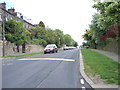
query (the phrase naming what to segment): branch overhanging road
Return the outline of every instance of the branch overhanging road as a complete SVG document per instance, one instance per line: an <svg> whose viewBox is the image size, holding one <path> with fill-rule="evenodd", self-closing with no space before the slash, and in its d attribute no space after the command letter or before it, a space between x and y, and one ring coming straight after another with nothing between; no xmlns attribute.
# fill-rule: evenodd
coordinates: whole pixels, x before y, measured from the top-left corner
<svg viewBox="0 0 120 90"><path fill-rule="evenodd" d="M75 50L59 51L58 53L50 54L43 54L31 56L25 58L13 59L3 59L2 68L2 87L5 88L84 88L91 88L85 80L84 80L79 71L79 49L73 49Z"/></svg>

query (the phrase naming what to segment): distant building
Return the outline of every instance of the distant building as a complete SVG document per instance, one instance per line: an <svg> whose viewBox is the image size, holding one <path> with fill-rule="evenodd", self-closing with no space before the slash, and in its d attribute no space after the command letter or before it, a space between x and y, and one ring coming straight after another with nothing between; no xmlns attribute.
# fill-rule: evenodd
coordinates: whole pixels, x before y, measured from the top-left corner
<svg viewBox="0 0 120 90"><path fill-rule="evenodd" d="M4 42L6 42L5 39L4 35L2 34L5 30L3 28L4 25L3 22L5 19L6 21L12 19L14 20L23 22L24 27L26 30L34 26L30 21L31 20L29 20L24 16L20 13L19 12L15 12L15 9L13 8L6 10L6 3L0 3L0 56L2 56L6 55L5 51L5 47L4 47L6 43Z"/></svg>
<svg viewBox="0 0 120 90"><path fill-rule="evenodd" d="M15 9L13 8L6 10L6 3L0 3L0 40L2 40L2 22L5 18L6 21L11 19L15 19L14 20L23 22L24 28L27 29L28 29L34 26L33 23L32 25L30 21L29 23L29 20L24 16L20 13L19 12L15 12Z"/></svg>

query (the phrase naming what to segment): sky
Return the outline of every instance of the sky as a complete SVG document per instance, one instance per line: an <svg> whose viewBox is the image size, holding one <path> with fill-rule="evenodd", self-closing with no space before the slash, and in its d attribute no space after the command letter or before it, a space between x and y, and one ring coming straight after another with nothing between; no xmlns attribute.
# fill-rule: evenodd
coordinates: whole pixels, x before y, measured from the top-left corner
<svg viewBox="0 0 120 90"><path fill-rule="evenodd" d="M6 2L7 9L13 7L14 7L16 12L20 12L21 13L28 18L32 19L32 23L34 24L38 24L41 21L43 21L46 27L47 26L53 29L59 29L63 31L65 35L66 34L70 34L74 40L78 42L79 45L81 45L83 41L82 36L85 32L85 30L89 28L89 24L91 23L92 17L92 15L97 11L91 6L94 4L93 0L2 0L2 1L0 0L0 2Z"/></svg>

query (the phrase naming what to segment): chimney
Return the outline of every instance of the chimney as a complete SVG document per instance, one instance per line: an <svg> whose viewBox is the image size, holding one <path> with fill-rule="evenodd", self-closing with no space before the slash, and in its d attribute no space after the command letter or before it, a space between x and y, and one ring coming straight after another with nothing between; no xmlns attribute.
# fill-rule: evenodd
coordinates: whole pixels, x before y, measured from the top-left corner
<svg viewBox="0 0 120 90"><path fill-rule="evenodd" d="M10 12L13 13L15 12L15 9L13 8L7 10Z"/></svg>
<svg viewBox="0 0 120 90"><path fill-rule="evenodd" d="M4 2L5 3L0 3L0 7L6 10L6 3Z"/></svg>
<svg viewBox="0 0 120 90"><path fill-rule="evenodd" d="M20 18L23 19L23 16L21 14Z"/></svg>

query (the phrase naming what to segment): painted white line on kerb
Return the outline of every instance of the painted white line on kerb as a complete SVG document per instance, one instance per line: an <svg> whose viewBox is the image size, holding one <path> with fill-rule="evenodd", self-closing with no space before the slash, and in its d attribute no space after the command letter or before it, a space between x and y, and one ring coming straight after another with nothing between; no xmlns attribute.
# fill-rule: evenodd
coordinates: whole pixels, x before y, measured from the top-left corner
<svg viewBox="0 0 120 90"><path fill-rule="evenodd" d="M85 90L85 87L82 87L82 90Z"/></svg>
<svg viewBox="0 0 120 90"><path fill-rule="evenodd" d="M80 80L81 84L84 84L84 80L82 79Z"/></svg>

